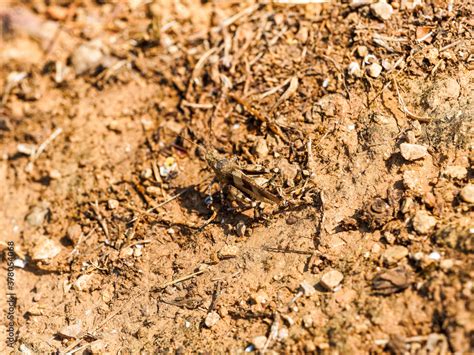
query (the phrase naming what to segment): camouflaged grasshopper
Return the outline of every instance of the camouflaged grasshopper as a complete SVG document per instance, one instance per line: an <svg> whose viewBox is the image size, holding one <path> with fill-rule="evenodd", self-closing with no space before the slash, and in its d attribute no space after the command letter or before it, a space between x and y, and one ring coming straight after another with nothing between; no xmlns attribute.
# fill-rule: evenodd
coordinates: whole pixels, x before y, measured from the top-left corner
<svg viewBox="0 0 474 355"><path fill-rule="evenodd" d="M283 201L282 198L268 191L260 185L252 178L244 173L242 168L237 164L237 158L228 159L221 155L213 148L207 146L203 146L189 140L187 138L181 137L202 148L204 148L205 152L204 158L213 171L218 182L223 186L230 186L229 192L239 199L239 197L232 188L236 189L249 199L272 204L279 204Z"/></svg>
<svg viewBox="0 0 474 355"><path fill-rule="evenodd" d="M278 196L274 195L261 186L253 179L244 173L236 162L236 158L230 159L225 158L213 149L206 149L205 157L207 164L211 167L215 174L218 181L223 185L228 185L235 188L251 199L271 204L280 204L283 200Z"/></svg>

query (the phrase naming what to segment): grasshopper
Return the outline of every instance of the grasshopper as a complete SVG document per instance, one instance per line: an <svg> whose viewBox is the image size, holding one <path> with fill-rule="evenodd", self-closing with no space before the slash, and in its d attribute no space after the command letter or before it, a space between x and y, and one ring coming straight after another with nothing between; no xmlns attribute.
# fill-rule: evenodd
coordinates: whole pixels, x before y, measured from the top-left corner
<svg viewBox="0 0 474 355"><path fill-rule="evenodd" d="M236 162L236 159L228 159L222 156L216 151L213 149L206 149L205 157L207 164L211 167L220 183L224 185L229 185L235 188L251 199L271 204L280 204L283 200L278 196L273 194L266 190L250 177L244 173Z"/></svg>
<svg viewBox="0 0 474 355"><path fill-rule="evenodd" d="M223 186L229 186L236 189L252 200L254 200L271 204L279 204L283 201L282 198L268 191L249 176L245 174L237 163L237 159L235 158L228 159L220 154L214 149L210 147L200 145L186 138L182 137L193 144L204 148L205 152L204 158L213 171L218 182Z"/></svg>

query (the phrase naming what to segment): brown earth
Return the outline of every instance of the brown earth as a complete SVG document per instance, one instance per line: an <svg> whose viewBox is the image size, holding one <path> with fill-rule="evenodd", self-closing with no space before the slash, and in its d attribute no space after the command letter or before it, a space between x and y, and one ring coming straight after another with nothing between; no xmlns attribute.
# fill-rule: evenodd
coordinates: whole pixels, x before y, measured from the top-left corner
<svg viewBox="0 0 474 355"><path fill-rule="evenodd" d="M3 89L0 106L0 232L3 256L1 284L6 290L8 241L15 243L15 341L13 350L2 340L0 352L61 353L211 352L410 353L423 354L474 351L473 293L473 91L473 15L468 3L429 1L418 5L404 0L385 3L360 2L298 5L202 1L114 1L46 1L4 2L0 5L0 85ZM204 159L206 146L238 161L239 167L257 163L268 169L266 190L286 201L277 205L263 204L263 210L230 201L229 190L210 183L214 175ZM4 322L0 333L6 335L8 324Z"/></svg>

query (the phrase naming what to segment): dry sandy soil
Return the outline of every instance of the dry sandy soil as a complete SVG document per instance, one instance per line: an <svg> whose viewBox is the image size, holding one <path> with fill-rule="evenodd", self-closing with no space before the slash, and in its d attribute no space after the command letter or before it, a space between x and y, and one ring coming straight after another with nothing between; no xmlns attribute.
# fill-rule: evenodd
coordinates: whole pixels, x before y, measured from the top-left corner
<svg viewBox="0 0 474 355"><path fill-rule="evenodd" d="M266 352L438 354L474 351L473 293L474 193L472 162L474 102L473 14L468 2L436 0L350 1L315 4L256 3L231 1L49 1L1 1L0 12L0 234L2 258L1 290L7 290L8 258L15 257L13 292L17 298L13 321L13 348L7 346L6 291L2 295L1 353L181 353ZM234 173L246 168L264 167L266 173L250 181L282 200L276 204L232 200L231 187L211 183L215 175L204 158L214 150L236 163ZM8 241L15 243L9 254Z"/></svg>

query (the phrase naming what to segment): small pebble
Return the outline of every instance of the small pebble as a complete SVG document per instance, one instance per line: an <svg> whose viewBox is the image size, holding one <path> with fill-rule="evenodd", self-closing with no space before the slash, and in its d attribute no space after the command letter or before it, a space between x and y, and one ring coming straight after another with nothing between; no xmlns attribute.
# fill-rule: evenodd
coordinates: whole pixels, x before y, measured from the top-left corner
<svg viewBox="0 0 474 355"><path fill-rule="evenodd" d="M236 232L239 237L244 237L245 235L246 230L246 226L244 222L243 221L239 221L236 225L235 228Z"/></svg>
<svg viewBox="0 0 474 355"><path fill-rule="evenodd" d="M368 54L364 57L363 62L365 65L369 65L374 63L378 63L378 60L376 56L372 54Z"/></svg>
<svg viewBox="0 0 474 355"><path fill-rule="evenodd" d="M437 222L436 218L426 211L422 210L418 210L420 211L417 211L412 221L414 230L420 234L426 234L428 233L436 226Z"/></svg>
<svg viewBox="0 0 474 355"><path fill-rule="evenodd" d="M382 64L383 69L387 71L391 70L392 69L392 65L389 60L383 59L381 64Z"/></svg>
<svg viewBox="0 0 474 355"><path fill-rule="evenodd" d="M114 210L114 209L118 208L119 204L119 201L118 201L114 199L109 199L107 202L108 207L110 210Z"/></svg>
<svg viewBox="0 0 474 355"><path fill-rule="evenodd" d="M277 338L279 341L283 341L288 338L289 334L288 328L284 327L282 327L278 332Z"/></svg>
<svg viewBox="0 0 474 355"><path fill-rule="evenodd" d="M219 250L218 255L219 259L225 259L234 258L238 255L239 251L240 250L238 246L234 245L225 245L224 247Z"/></svg>
<svg viewBox="0 0 474 355"><path fill-rule="evenodd" d="M255 145L255 153L257 154L258 158L262 159L268 156L269 152L269 149L266 141L263 137L259 137L256 142Z"/></svg>
<svg viewBox="0 0 474 355"><path fill-rule="evenodd" d="M304 344L304 348L307 354L308 353L317 353L317 348L314 342L315 341L310 340L306 340ZM321 349L321 344L319 346Z"/></svg>
<svg viewBox="0 0 474 355"><path fill-rule="evenodd" d="M133 256L136 257L140 257L142 255L143 251L143 245L139 244L138 245L137 244L133 250Z"/></svg>
<svg viewBox="0 0 474 355"><path fill-rule="evenodd" d="M362 72L359 63L355 62L351 62L348 67L347 71L350 76L360 77L362 76Z"/></svg>
<svg viewBox="0 0 474 355"><path fill-rule="evenodd" d="M423 184L420 178L420 175L418 171L410 170L406 170L403 174L403 183L406 188L413 191L421 192Z"/></svg>
<svg viewBox="0 0 474 355"><path fill-rule="evenodd" d="M82 329L81 323L76 323L64 327L60 330L58 331L58 335L64 338L72 339L76 339L79 335L81 333Z"/></svg>
<svg viewBox="0 0 474 355"><path fill-rule="evenodd" d="M58 255L62 250L60 245L56 242L43 236L38 240L34 246L31 251L31 258L34 260L40 260L51 259Z"/></svg>
<svg viewBox="0 0 474 355"><path fill-rule="evenodd" d="M343 274L340 272L336 270L332 270L330 271L325 273L322 277L320 282L322 286L331 291L332 291L342 282L343 278Z"/></svg>
<svg viewBox="0 0 474 355"><path fill-rule="evenodd" d="M441 259L441 255L437 252L436 251L431 253L430 253L428 257L430 259L435 261L439 261Z"/></svg>
<svg viewBox="0 0 474 355"><path fill-rule="evenodd" d="M374 243L371 249L371 253L375 254L379 254L381 251L381 247L378 243Z"/></svg>
<svg viewBox="0 0 474 355"><path fill-rule="evenodd" d="M443 175L455 179L463 179L467 177L468 172L466 168L462 166L448 166L443 170Z"/></svg>
<svg viewBox="0 0 474 355"><path fill-rule="evenodd" d="M427 148L424 146L416 144L404 143L403 142L400 146L401 156L402 154L403 158L409 161L413 161L425 157L428 153Z"/></svg>
<svg viewBox="0 0 474 355"><path fill-rule="evenodd" d="M80 225L75 223L68 227L66 233L66 237L74 244L76 244L79 240L81 236L82 232L82 229Z"/></svg>
<svg viewBox="0 0 474 355"><path fill-rule="evenodd" d="M23 268L27 265L26 261L18 258L14 260L14 266L18 268Z"/></svg>
<svg viewBox="0 0 474 355"><path fill-rule="evenodd" d="M253 338L252 343L255 347L255 349L260 350L264 349L265 345L267 341L267 337L262 335L263 336L257 336Z"/></svg>
<svg viewBox="0 0 474 355"><path fill-rule="evenodd" d="M376 78L380 75L382 71L382 67L381 65L377 63L373 63L368 66L366 70L367 70L368 75L372 77L372 78Z"/></svg>
<svg viewBox="0 0 474 355"><path fill-rule="evenodd" d="M304 296L309 297L310 297L316 293L316 291L313 285L306 281L304 281L300 283L300 286L303 292Z"/></svg>
<svg viewBox="0 0 474 355"><path fill-rule="evenodd" d="M78 278L74 283L73 285L76 290L81 291L85 291L89 289L92 283L92 282L94 275L92 274L85 274L78 277Z"/></svg>
<svg viewBox="0 0 474 355"><path fill-rule="evenodd" d="M360 58L365 58L368 54L368 48L365 46L362 45L357 47L357 53Z"/></svg>
<svg viewBox="0 0 474 355"><path fill-rule="evenodd" d="M148 168L146 169L145 169L141 172L140 176L144 179L148 179L152 177L153 173L152 169Z"/></svg>
<svg viewBox="0 0 474 355"><path fill-rule="evenodd" d="M162 194L162 192L161 188L154 186L148 186L146 189L146 193L152 196L161 196Z"/></svg>
<svg viewBox="0 0 474 355"><path fill-rule="evenodd" d="M20 143L22 144L18 144L17 148L17 152L25 155L30 156L34 154L35 152L35 146L33 145L24 144Z"/></svg>
<svg viewBox="0 0 474 355"><path fill-rule="evenodd" d="M393 9L391 5L389 4L384 0L380 0L380 1L376 3L371 5L370 8L373 15L377 18L383 21L387 20L391 17L393 13Z"/></svg>
<svg viewBox="0 0 474 355"><path fill-rule="evenodd" d="M99 41L91 41L81 45L75 49L72 55L71 60L73 66L75 71L76 75L80 75L90 71L94 70L101 64L104 59L104 55L102 51L103 44Z"/></svg>
<svg viewBox="0 0 474 355"><path fill-rule="evenodd" d="M55 170L57 169L52 169L49 173L49 177L54 180L59 180L62 176L60 172L61 171Z"/></svg>
<svg viewBox="0 0 474 355"><path fill-rule="evenodd" d="M400 8L403 10L413 10L417 7L421 7L423 4L423 0L401 0L400 4Z"/></svg>
<svg viewBox="0 0 474 355"><path fill-rule="evenodd" d="M205 319L205 323L206 327L211 328L217 324L219 322L220 318L219 314L217 312L213 311L209 313L208 313Z"/></svg>
<svg viewBox="0 0 474 355"><path fill-rule="evenodd" d="M150 131L154 128L154 124L152 120L147 118L142 118L140 122L141 122L142 125L144 130L146 131Z"/></svg>
<svg viewBox="0 0 474 355"><path fill-rule="evenodd" d="M468 203L474 203L474 184L467 184L467 185L463 187L460 193L460 198L461 196L462 200Z"/></svg>
<svg viewBox="0 0 474 355"><path fill-rule="evenodd" d="M445 259L440 262L440 266L443 270L447 270L451 269L454 265L454 261L451 259Z"/></svg>
<svg viewBox="0 0 474 355"><path fill-rule="evenodd" d="M31 211L26 217L26 222L30 225L35 227L38 226L42 225L45 219L49 212L49 210L46 204L40 204L42 205L34 206L31 210Z"/></svg>
<svg viewBox="0 0 474 355"><path fill-rule="evenodd" d="M257 304L264 304L268 303L269 298L267 294L265 292L261 291L256 294L252 296L252 300Z"/></svg>
<svg viewBox="0 0 474 355"><path fill-rule="evenodd" d="M408 250L406 247L398 245L397 245L389 247L383 254L383 259L384 263L388 266L392 266L396 264L408 255Z"/></svg>
<svg viewBox="0 0 474 355"><path fill-rule="evenodd" d="M302 320L303 326L307 329L311 328L313 325L313 316L312 318L311 314L307 314L303 316Z"/></svg>
<svg viewBox="0 0 474 355"><path fill-rule="evenodd" d="M52 5L48 6L48 7L46 12L48 16L54 20L60 20L58 21L64 20L67 16L70 10L66 7Z"/></svg>
<svg viewBox="0 0 474 355"><path fill-rule="evenodd" d="M32 355L34 354L32 350L28 348L25 344L21 344L19 347L19 350L21 354L28 355Z"/></svg>

